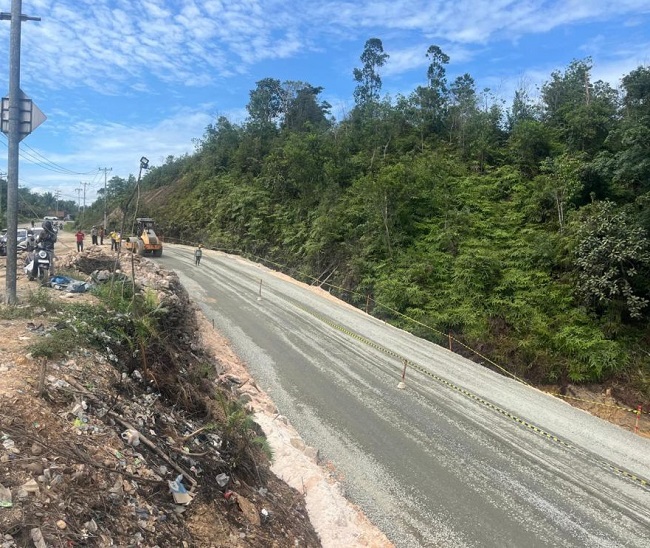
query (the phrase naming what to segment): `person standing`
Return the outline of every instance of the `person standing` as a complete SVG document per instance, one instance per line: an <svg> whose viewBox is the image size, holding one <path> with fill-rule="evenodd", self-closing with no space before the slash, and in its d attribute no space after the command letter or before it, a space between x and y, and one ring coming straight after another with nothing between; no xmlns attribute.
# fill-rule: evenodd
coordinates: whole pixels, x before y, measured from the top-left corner
<svg viewBox="0 0 650 548"><path fill-rule="evenodd" d="M103 246L103 242L105 233L104 226L100 226L99 231L99 235L100 245Z"/></svg>
<svg viewBox="0 0 650 548"><path fill-rule="evenodd" d="M75 233L77 247L77 251L79 252L83 251L83 244L85 236L84 232L83 232L80 228L76 234Z"/></svg>
<svg viewBox="0 0 650 548"><path fill-rule="evenodd" d="M111 240L111 251L117 250L116 249L116 234L115 230L112 230L109 235Z"/></svg>
<svg viewBox="0 0 650 548"><path fill-rule="evenodd" d="M195 258L195 265L199 267L200 263L202 256L202 246L203 245L199 244L197 249L196 249L194 254Z"/></svg>
<svg viewBox="0 0 650 548"><path fill-rule="evenodd" d="M97 226L93 226L91 230L91 237L92 245L97 245L98 243L98 231L96 227Z"/></svg>

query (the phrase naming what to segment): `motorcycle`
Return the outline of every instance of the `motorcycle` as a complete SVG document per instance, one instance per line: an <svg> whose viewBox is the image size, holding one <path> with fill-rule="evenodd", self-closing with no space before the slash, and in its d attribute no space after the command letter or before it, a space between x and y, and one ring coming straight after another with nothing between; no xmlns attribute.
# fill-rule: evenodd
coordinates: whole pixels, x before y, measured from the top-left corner
<svg viewBox="0 0 650 548"><path fill-rule="evenodd" d="M31 282L34 278L34 262L36 262L37 274L38 280L45 284L49 281L52 263L51 252L45 249L43 245L39 243L33 253L33 260L25 269Z"/></svg>

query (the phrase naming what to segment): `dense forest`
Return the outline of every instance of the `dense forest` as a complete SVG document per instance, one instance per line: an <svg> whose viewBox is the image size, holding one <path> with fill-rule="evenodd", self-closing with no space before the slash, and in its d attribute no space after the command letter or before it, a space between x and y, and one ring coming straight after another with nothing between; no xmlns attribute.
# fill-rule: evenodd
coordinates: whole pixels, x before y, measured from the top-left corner
<svg viewBox="0 0 650 548"><path fill-rule="evenodd" d="M426 82L406 96L389 97L382 93L381 68L389 58L379 38L368 39L354 73L354 107L341 121L331 117L331 106L320 98L323 89L305 82L263 78L250 93L246 121L238 125L221 116L197 139L195 152L151 169L142 179L143 189L166 189L164 203L148 206L168 237L245 254L325 288L377 316L444 345L450 336L530 382L557 384L603 382L633 386L638 396L650 399L650 243L650 67L640 67L623 77L619 90L602 81L591 81L591 59L575 60L565 70L554 72L538 90L518 89L510 105L477 88L470 73L447 80L448 57L437 45L428 48ZM109 190L117 197L133 183L114 177Z"/></svg>

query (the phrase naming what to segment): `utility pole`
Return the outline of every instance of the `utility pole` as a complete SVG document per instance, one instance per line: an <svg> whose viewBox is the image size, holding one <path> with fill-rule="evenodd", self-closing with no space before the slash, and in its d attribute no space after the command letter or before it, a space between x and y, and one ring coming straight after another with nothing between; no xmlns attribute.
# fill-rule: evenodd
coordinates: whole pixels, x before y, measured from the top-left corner
<svg viewBox="0 0 650 548"><path fill-rule="evenodd" d="M86 198L86 187L91 183L87 182L81 182L80 184L82 185L83 189L83 219L85 223Z"/></svg>
<svg viewBox="0 0 650 548"><path fill-rule="evenodd" d="M55 213L58 218L58 211L59 213L58 207L60 195L60 190L56 190L54 195L55 197L56 202L56 206Z"/></svg>
<svg viewBox="0 0 650 548"><path fill-rule="evenodd" d="M10 39L8 117L8 139L7 212L7 251L6 274L6 304L12 305L16 303L17 266L18 188L19 154L19 144L21 139L20 128L21 115L20 110L21 99L20 80L21 26L23 20L41 21L39 18L22 15L22 0L12 0L11 13L0 13L0 20L10 20Z"/></svg>
<svg viewBox="0 0 650 548"><path fill-rule="evenodd" d="M99 168L99 171L103 171L105 176L104 187L104 216L103 225L105 232L107 228L107 172L112 170L112 168L103 167L105 168Z"/></svg>
<svg viewBox="0 0 650 548"><path fill-rule="evenodd" d="M76 220L78 224L80 221L81 213L80 198L81 188L75 188L77 189L73 189L77 192L77 203L78 207L77 214L77 218Z"/></svg>

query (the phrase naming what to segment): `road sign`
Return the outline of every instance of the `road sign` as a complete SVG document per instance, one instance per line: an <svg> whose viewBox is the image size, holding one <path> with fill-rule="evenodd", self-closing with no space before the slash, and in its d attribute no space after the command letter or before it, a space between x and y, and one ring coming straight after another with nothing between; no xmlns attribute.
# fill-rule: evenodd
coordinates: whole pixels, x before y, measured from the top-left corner
<svg viewBox="0 0 650 548"><path fill-rule="evenodd" d="M46 116L26 94L20 90L19 115L19 125L20 141L28 135L42 123L46 120ZM9 97L3 97L1 104L1 114L0 118L1 124L1 131L8 135L9 127Z"/></svg>

